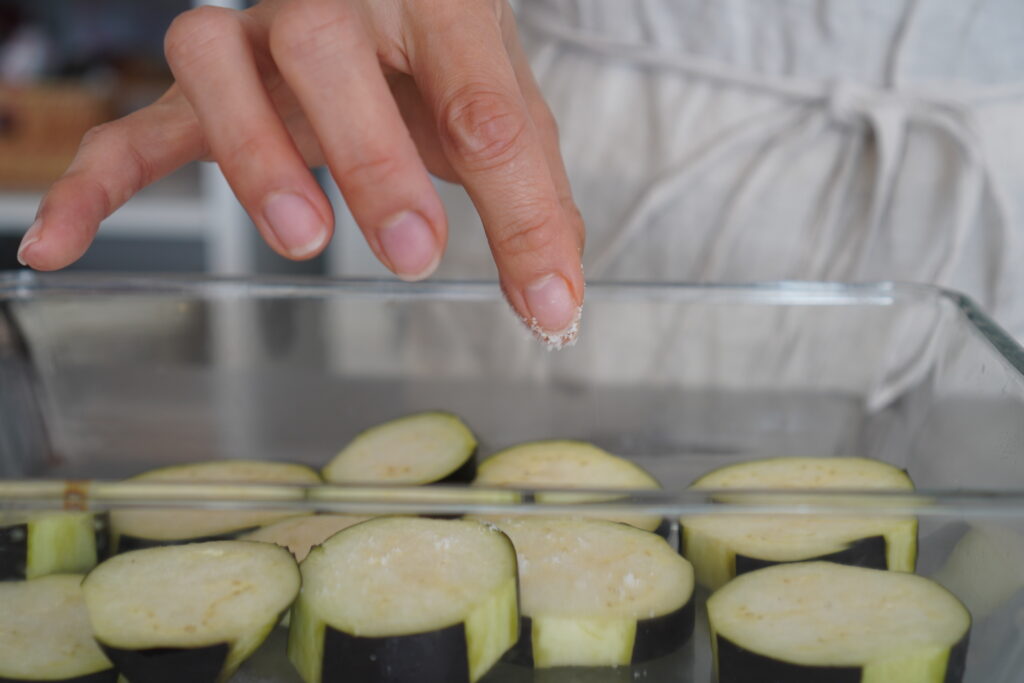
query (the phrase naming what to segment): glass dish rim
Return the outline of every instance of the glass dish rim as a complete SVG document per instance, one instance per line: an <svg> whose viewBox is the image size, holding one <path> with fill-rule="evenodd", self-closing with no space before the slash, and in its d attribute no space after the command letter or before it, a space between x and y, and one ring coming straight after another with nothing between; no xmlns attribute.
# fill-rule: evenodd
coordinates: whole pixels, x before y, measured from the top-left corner
<svg viewBox="0 0 1024 683"><path fill-rule="evenodd" d="M0 479L0 513L43 511L77 511L108 512L122 509L281 510L307 514L322 513L362 515L407 514L435 516L469 515L492 516L522 515L539 516L652 516L675 517L702 515L767 515L842 517L949 517L986 519L1019 518L1024 511L1024 491L973 490L767 489L629 489L503 488L456 485L405 486L371 485L160 482L142 482L129 480ZM559 503L535 500L536 494L555 494L564 498Z"/></svg>
<svg viewBox="0 0 1024 683"><path fill-rule="evenodd" d="M191 483L148 485L144 496L136 483L125 480L0 479L0 511L24 509L86 509L102 511L141 506L199 507L278 506L299 511L327 511L359 513L479 514L497 510L513 514L631 514L677 516L697 514L786 514L863 515L868 506L872 515L1019 516L1024 507L1024 490L920 490L914 491L678 490L626 491L545 488L543 492L578 496L582 493L620 497L614 502L557 504L534 501L496 505L450 496L475 489L443 487L415 487L421 490L450 491L448 500L410 497L410 486L371 486L230 484L231 494ZM370 297L458 300L500 300L503 296L496 280L433 280L411 283L390 279L276 276L219 276L203 274L45 273L0 270L0 302L52 295L98 296L191 295L212 298L228 296L303 298L340 294ZM735 301L798 305L891 305L897 301L927 298L948 300L966 321L1020 377L1024 380L1024 348L965 294L933 285L901 282L845 283L797 281L738 283L636 282L596 282L587 282L587 298L611 299L659 297L676 301ZM405 496L408 502L397 503L366 499L375 496ZM517 490L530 496L537 489Z"/></svg>
<svg viewBox="0 0 1024 683"><path fill-rule="evenodd" d="M179 295L183 294L269 296L296 298L340 294L426 299L442 297L446 300L500 300L502 296L499 284L493 280L433 280L406 282L395 279L312 276L226 276L197 273L146 274L66 271L45 273L27 270L0 271L0 301L30 298L34 295L71 294L80 295ZM947 300L1017 373L1024 380L1024 347L968 296L956 290L927 284L895 281L852 283L813 281L779 281L720 283L587 281L587 298L646 298L653 293L676 300L737 300L765 303L811 305L889 305L898 300L929 298Z"/></svg>

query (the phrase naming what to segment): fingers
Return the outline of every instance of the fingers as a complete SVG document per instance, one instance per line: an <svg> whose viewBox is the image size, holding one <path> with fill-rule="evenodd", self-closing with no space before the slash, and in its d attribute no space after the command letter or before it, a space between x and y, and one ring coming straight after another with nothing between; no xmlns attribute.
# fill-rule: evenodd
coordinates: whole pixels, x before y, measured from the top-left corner
<svg viewBox="0 0 1024 683"><path fill-rule="evenodd" d="M458 183L458 177L441 148L437 135L437 126L433 118L433 114L424 101L412 77L402 74L389 77L390 89L417 149L426 167L431 174L451 183Z"/></svg>
<svg viewBox="0 0 1024 683"><path fill-rule="evenodd" d="M517 81L526 101L528 110L537 130L560 201L565 212L579 234L581 248L585 242L585 226L578 208L573 197L570 184L560 149L557 123L545 100L531 68L528 58L520 42L513 13L505 11L500 19L505 43L516 75Z"/></svg>
<svg viewBox="0 0 1024 683"><path fill-rule="evenodd" d="M330 204L310 172L270 99L258 71L246 27L253 19L239 12L205 6L178 16L166 36L166 55L176 80L195 112L209 141L210 150L236 195L269 245L281 255L295 259L308 258L320 252L330 239L334 221Z"/></svg>
<svg viewBox="0 0 1024 683"><path fill-rule="evenodd" d="M154 104L119 120L95 128L85 136L74 160L62 178L55 182L42 200L36 220L23 238L18 254L19 262L39 270L53 270L65 267L81 257L93 240L100 223L142 188L204 153L202 132L187 103L173 87L167 94Z"/></svg>
<svg viewBox="0 0 1024 683"><path fill-rule="evenodd" d="M540 134L534 122L503 44L498 18L487 4L472 1L463 3L441 2L430 4L430 22L414 33L410 53L418 86L431 107L445 154L481 214L505 293L513 307L541 338L557 346L574 340L583 297L583 276L580 262L581 236L572 216L565 212Z"/></svg>
<svg viewBox="0 0 1024 683"><path fill-rule="evenodd" d="M317 135L332 174L372 250L383 263L403 279L416 280L427 276L437 267L447 239L447 226L443 208L403 121L381 69L376 45L362 16L350 4L330 0L308 0L283 5L270 32L270 46L275 62L297 97Z"/></svg>

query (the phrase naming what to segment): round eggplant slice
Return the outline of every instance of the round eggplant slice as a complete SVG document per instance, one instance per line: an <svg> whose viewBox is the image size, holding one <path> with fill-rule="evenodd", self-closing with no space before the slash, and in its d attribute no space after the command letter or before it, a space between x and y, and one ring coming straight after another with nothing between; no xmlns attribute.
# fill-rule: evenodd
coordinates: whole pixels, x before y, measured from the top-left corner
<svg viewBox="0 0 1024 683"><path fill-rule="evenodd" d="M303 586L292 612L288 649L289 657L306 682L397 683L475 683L515 642L518 635L518 600L515 550L507 537L494 528L473 521L386 517L349 527L312 550L301 566Z"/></svg>
<svg viewBox="0 0 1024 683"><path fill-rule="evenodd" d="M169 508L165 509L135 509L115 510L110 515L113 541L116 551L121 552L165 545L230 539L261 526L302 513L288 510L194 510ZM171 482L179 484L195 483L308 484L322 484L319 474L311 468L299 464L260 461L226 460L169 467L150 471L132 478L131 482ZM296 492L297 498L302 499L301 492Z"/></svg>
<svg viewBox="0 0 1024 683"><path fill-rule="evenodd" d="M336 533L356 524L369 520L371 517L348 515L306 515L290 518L261 528L244 535L239 539L272 543L287 548L299 563L304 560L312 548L321 544Z"/></svg>
<svg viewBox="0 0 1024 683"><path fill-rule="evenodd" d="M474 484L479 486L528 488L657 489L661 486L655 478L631 461L614 455L590 443L568 440L550 440L525 443L498 452L481 463ZM649 531L657 531L666 537L670 526L660 516L627 515L602 517L611 521L621 522ZM592 502L611 499L595 495L547 493L537 492L535 498L538 503L575 503Z"/></svg>
<svg viewBox="0 0 1024 683"><path fill-rule="evenodd" d="M61 512L0 514L0 580L31 579L56 573L84 573L93 568L105 552L108 535L106 517L84 512Z"/></svg>
<svg viewBox="0 0 1024 683"><path fill-rule="evenodd" d="M292 517L245 534L238 539L272 543L290 550L297 562L303 561L312 548L319 545L339 531L372 518L352 515L306 515L298 517ZM290 622L290 612L284 615L281 625L287 627Z"/></svg>
<svg viewBox="0 0 1024 683"><path fill-rule="evenodd" d="M411 485L470 482L476 474L476 460L477 440L465 423L455 415L443 412L424 412L403 417L374 426L355 437L323 470L324 479L329 483L344 484L378 484Z"/></svg>
<svg viewBox="0 0 1024 683"><path fill-rule="evenodd" d="M126 553L107 560L87 575L82 587L95 638L123 676L133 683L160 683L185 680L196 683L224 681L257 649L298 594L300 575L294 559L287 550L272 544L240 541L222 541L145 549Z"/></svg>
<svg viewBox="0 0 1024 683"><path fill-rule="evenodd" d="M761 683L768 681L808 683L960 683L963 677L971 620L968 611L951 593L933 581L912 574L846 566L828 562L810 562L773 566L736 578L709 598L707 608L719 683Z"/></svg>
<svg viewBox="0 0 1024 683"><path fill-rule="evenodd" d="M114 683L117 675L111 663L94 640L82 594L82 575L60 574L27 581L0 582L0 681L60 681L64 683Z"/></svg>
<svg viewBox="0 0 1024 683"><path fill-rule="evenodd" d="M567 666L621 666L649 661L680 649L690 638L694 626L693 568L659 536L624 524L595 520L521 518L493 520L511 538L517 553L521 586L522 626L520 641L508 659L540 668Z"/></svg>
<svg viewBox="0 0 1024 683"><path fill-rule="evenodd" d="M681 519L681 551L694 565L698 583L712 590L719 588L735 576L778 563L823 560L854 566L912 572L915 568L917 551L917 520L912 517L865 516L849 517L814 515L729 515L688 516ZM905 472L883 462L861 458L825 458L794 457L765 459L724 467L696 480L691 489L866 489L913 490L913 484Z"/></svg>

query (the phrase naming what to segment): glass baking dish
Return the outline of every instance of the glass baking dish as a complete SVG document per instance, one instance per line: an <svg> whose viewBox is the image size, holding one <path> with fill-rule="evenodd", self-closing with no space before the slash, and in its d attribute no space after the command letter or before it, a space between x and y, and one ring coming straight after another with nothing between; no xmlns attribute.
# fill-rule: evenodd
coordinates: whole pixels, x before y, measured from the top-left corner
<svg viewBox="0 0 1024 683"><path fill-rule="evenodd" d="M605 514L622 511L666 516L753 514L917 516L919 523L918 573L939 580L968 606L974 617L964 682L1019 683L1024 677L1024 351L962 295L938 289L907 284L847 285L790 283L740 286L590 284L580 343L563 351L549 352L521 327L492 283L404 283L376 281L168 278L22 273L0 274L0 511L61 508L106 511L125 507L288 508L369 514ZM664 484L662 491L632 492L595 504L516 503L456 487L398 488L248 485L142 485L118 480L154 467L214 459L286 460L321 467L358 432L383 420L426 409L447 410L462 416L480 438L480 458L515 443L548 438L582 439L638 462ZM732 491L727 500L711 491L686 490L692 480L717 467L750 459L784 455L861 455L904 468L918 487L912 495L865 491ZM500 663L483 681L713 681L707 629L698 605L697 628L688 647L642 667L537 670ZM278 629L234 681L298 681L283 653L284 629Z"/></svg>

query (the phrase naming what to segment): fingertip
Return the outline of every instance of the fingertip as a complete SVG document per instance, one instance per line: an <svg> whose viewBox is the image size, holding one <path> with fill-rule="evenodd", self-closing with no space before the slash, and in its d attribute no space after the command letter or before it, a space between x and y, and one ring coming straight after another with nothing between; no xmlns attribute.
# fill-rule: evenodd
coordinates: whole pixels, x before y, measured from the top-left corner
<svg viewBox="0 0 1024 683"><path fill-rule="evenodd" d="M309 259L319 253L326 245L330 237L330 232L327 223L310 202L299 194L288 192L278 192L269 196L264 203L263 213L267 226L280 245L286 256L295 260Z"/></svg>
<svg viewBox="0 0 1024 683"><path fill-rule="evenodd" d="M39 271L55 271L65 267L76 260L81 254L68 256L62 253L55 253L48 241L42 239L42 237L24 239L18 251L18 262L23 266Z"/></svg>
<svg viewBox="0 0 1024 683"><path fill-rule="evenodd" d="M29 266L28 253L31 247L39 241L41 228L41 219L36 219L24 235L17 251L17 259L20 265L25 266Z"/></svg>
<svg viewBox="0 0 1024 683"><path fill-rule="evenodd" d="M437 236L427 220L420 214L414 211L403 211L384 222L378 233L377 237L388 267L400 278L407 281L418 281L430 276L437 268L441 259L442 249Z"/></svg>
<svg viewBox="0 0 1024 683"><path fill-rule="evenodd" d="M571 280L558 272L539 275L522 289L520 308L513 304L526 324L537 338L553 349L558 349L575 344L577 339L582 315L583 297L582 287L573 287Z"/></svg>

